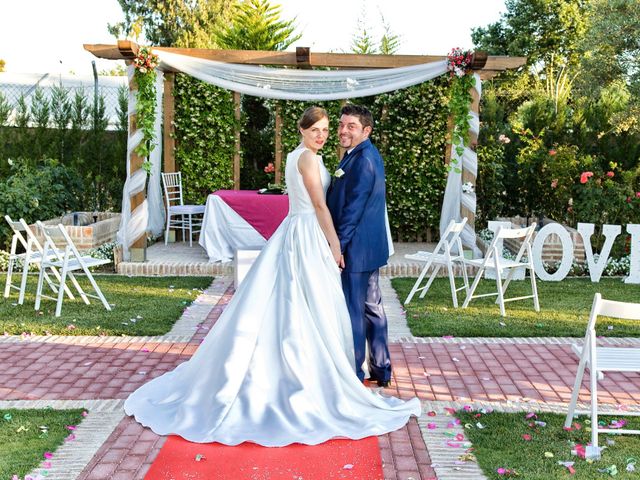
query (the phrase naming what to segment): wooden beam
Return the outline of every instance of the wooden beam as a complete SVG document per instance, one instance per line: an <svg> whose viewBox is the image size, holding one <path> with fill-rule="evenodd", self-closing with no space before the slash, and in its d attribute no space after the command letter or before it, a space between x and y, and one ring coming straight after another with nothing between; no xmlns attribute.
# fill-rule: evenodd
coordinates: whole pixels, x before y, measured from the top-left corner
<svg viewBox="0 0 640 480"><path fill-rule="evenodd" d="M309 52L309 66L360 68L391 68L401 66L413 65L446 59L446 56L398 55L372 55L329 53L317 53ZM299 66L297 52L275 51L222 50L161 47L154 47L155 50L229 63L260 65Z"/></svg>
<svg viewBox="0 0 640 480"><path fill-rule="evenodd" d="M445 60L447 56L437 55L373 55L338 53L319 53L309 52L309 67L361 68L390 68L414 65L436 61ZM154 50L162 51L228 63L256 65L299 66L298 52L270 51L228 50L162 47L154 47ZM122 51L115 45L93 44L85 44L84 48L99 58L115 59L132 59L137 51L137 46L134 42L126 41L122 41ZM526 57L486 56L486 62L479 72L490 71L492 76L501 71L518 68L526 64ZM479 60L484 52L476 52L475 56Z"/></svg>
<svg viewBox="0 0 640 480"><path fill-rule="evenodd" d="M138 54L139 50L139 46L135 42L128 40L118 40L117 45L118 49L123 57L130 59L135 58Z"/></svg>
<svg viewBox="0 0 640 480"><path fill-rule="evenodd" d="M233 92L234 110L236 123L234 137L235 135L235 145L233 161L233 170L234 190L240 190L240 151L241 145L240 141L241 137L241 127L240 123L241 117L241 96L239 92Z"/></svg>
<svg viewBox="0 0 640 480"><path fill-rule="evenodd" d="M99 44L83 44L84 49L91 53L95 56L99 58L107 59L112 60L130 60L134 57L128 58L123 57L117 45Z"/></svg>
<svg viewBox="0 0 640 480"><path fill-rule="evenodd" d="M163 146L164 168L164 173L171 173L176 172L175 155L175 139L174 135L175 129L174 125L175 107L174 91L175 77L175 73L165 73L164 80L163 115Z"/></svg>
<svg viewBox="0 0 640 480"><path fill-rule="evenodd" d="M479 52L474 52L472 62L471 68L474 70L481 70L485 65L487 61L488 55L486 52L478 51Z"/></svg>
<svg viewBox="0 0 640 480"><path fill-rule="evenodd" d="M310 68L310 47L296 47L296 59L298 67L306 68Z"/></svg>

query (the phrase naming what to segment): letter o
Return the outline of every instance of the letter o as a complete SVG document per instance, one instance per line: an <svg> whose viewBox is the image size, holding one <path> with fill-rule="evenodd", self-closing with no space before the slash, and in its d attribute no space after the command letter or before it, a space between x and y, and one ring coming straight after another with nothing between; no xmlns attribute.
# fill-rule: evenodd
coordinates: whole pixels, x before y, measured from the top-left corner
<svg viewBox="0 0 640 480"><path fill-rule="evenodd" d="M564 227L557 223L549 223L538 231L532 245L532 253L534 266L537 276L544 281L560 281L564 279L570 271L573 261L573 243L570 235ZM550 275L544 268L542 257L542 250L545 239L552 234L556 234L559 238L563 249L562 259L557 271Z"/></svg>

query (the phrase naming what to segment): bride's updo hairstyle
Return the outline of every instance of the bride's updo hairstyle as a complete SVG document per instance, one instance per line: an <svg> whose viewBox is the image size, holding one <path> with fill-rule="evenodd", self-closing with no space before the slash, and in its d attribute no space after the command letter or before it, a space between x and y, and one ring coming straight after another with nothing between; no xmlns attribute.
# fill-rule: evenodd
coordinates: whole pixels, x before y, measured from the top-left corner
<svg viewBox="0 0 640 480"><path fill-rule="evenodd" d="M309 128L313 125L320 120L324 118L329 118L327 111L323 108L314 106L308 108L303 112L302 116L298 122L298 128L305 130Z"/></svg>

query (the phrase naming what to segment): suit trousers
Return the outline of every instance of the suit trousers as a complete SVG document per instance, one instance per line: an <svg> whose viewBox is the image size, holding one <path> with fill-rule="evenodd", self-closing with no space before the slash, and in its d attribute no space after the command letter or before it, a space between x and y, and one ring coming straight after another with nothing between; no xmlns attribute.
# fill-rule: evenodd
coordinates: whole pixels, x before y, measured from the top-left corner
<svg viewBox="0 0 640 480"><path fill-rule="evenodd" d="M342 284L352 325L353 332L356 368L356 372L360 380L364 380L364 372L362 366L366 359L366 345L369 345L369 356L368 361L371 378L375 380L389 381L391 377L391 365L388 347L388 337L387 320L383 305L378 281L380 272L376 270L367 272L342 272Z"/></svg>

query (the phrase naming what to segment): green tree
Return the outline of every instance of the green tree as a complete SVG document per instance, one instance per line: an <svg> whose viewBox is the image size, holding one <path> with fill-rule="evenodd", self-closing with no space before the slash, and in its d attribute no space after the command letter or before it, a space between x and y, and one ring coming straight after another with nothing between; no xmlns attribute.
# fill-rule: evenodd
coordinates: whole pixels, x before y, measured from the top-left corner
<svg viewBox="0 0 640 480"><path fill-rule="evenodd" d="M622 80L628 84L630 89L636 96L640 94L640 2L636 0L591 0L589 7L589 26L587 32L579 46L581 57L582 72L578 80L579 87L585 94L592 95L597 94L599 89L618 80Z"/></svg>
<svg viewBox="0 0 640 480"><path fill-rule="evenodd" d="M589 0L505 0L506 11L498 21L485 27L472 29L472 39L476 49L485 51L493 55L527 56L529 65L535 65L541 62L545 63L556 62L560 64L571 64L577 62L577 45L584 37L587 27L586 6Z"/></svg>
<svg viewBox="0 0 640 480"><path fill-rule="evenodd" d="M362 54L375 54L394 55L398 50L401 43L400 37L392 31L390 26L386 21L383 15L380 12L380 19L384 32L378 43L372 33L372 29L367 20L367 10L364 4L357 22L356 30L352 38L351 45L351 53Z"/></svg>
<svg viewBox="0 0 640 480"><path fill-rule="evenodd" d="M0 72L4 72L4 71L6 64L5 60L1 59L0 60Z"/></svg>
<svg viewBox="0 0 640 480"><path fill-rule="evenodd" d="M278 5L271 5L268 0L247 0L235 5L231 21L226 27L215 33L215 39L219 46L226 49L259 50L279 51L284 50L300 39L301 35L296 33L295 19L289 20L280 20L282 7Z"/></svg>
<svg viewBox="0 0 640 480"><path fill-rule="evenodd" d="M215 48L214 32L220 29L228 19L234 0L118 0L125 18L123 22L117 23L108 27L109 32L116 37L128 36L137 24L141 25L144 36L151 45L193 48Z"/></svg>

